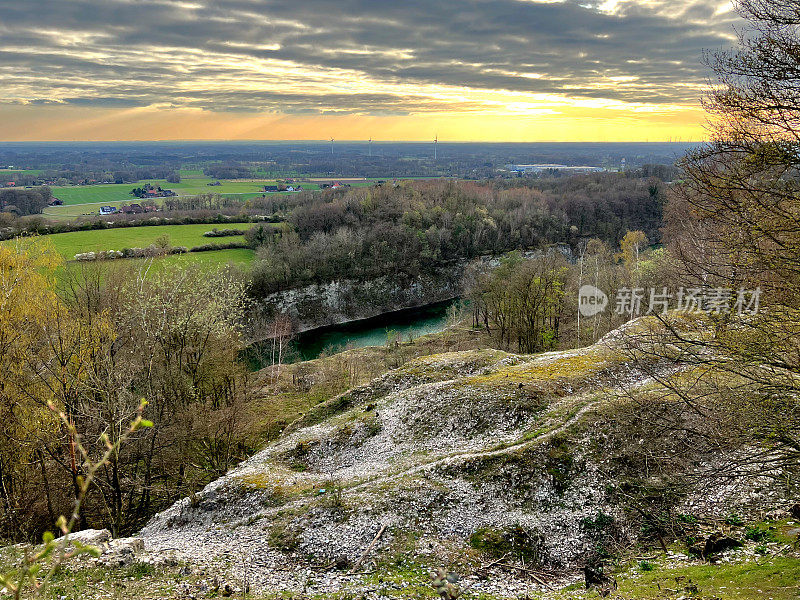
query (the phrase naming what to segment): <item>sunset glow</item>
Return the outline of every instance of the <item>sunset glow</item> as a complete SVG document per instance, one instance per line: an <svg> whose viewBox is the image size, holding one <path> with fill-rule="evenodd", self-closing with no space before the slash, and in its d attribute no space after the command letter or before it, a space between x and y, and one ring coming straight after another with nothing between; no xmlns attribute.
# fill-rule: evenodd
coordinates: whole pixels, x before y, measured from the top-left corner
<svg viewBox="0 0 800 600"><path fill-rule="evenodd" d="M4 140L293 139L428 139L436 135L451 141L595 141L696 140L704 138L704 118L698 104L708 76L701 63L702 50L725 47L732 42L734 18L727 3L707 1L640 0L593 3L533 1L396 3L357 1L338 3L335 11L323 0L298 3L276 0L186 1L158 0L78 0L74 2L0 2L3 18L0 22L0 121Z"/></svg>

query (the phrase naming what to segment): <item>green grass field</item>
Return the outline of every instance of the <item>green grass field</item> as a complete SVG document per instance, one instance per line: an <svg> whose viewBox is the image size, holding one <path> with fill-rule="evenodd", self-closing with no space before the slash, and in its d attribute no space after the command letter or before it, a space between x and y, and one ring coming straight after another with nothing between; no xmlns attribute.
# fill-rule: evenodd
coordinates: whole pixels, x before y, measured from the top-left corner
<svg viewBox="0 0 800 600"><path fill-rule="evenodd" d="M263 179L249 181L233 180L220 180L221 186L209 186L213 179L205 176L199 171L182 171L182 179L180 183L169 183L164 180L149 180L138 182L134 184L101 184L86 186L56 186L52 188L53 195L63 201L66 206L82 204L99 204L119 202L139 202L136 198L130 194L132 189L146 183L173 190L179 195L196 195L204 193L210 193L240 196L244 199L262 194L263 185L275 185L275 180ZM318 184L304 184L305 189L319 189Z"/></svg>
<svg viewBox="0 0 800 600"><path fill-rule="evenodd" d="M77 253L107 250L120 250L124 248L145 247L155 242L160 236L169 235L171 246L184 246L188 248L209 243L223 243L243 240L237 236L221 238L211 238L203 237L203 233L212 229L215 225L202 224L198 225L172 225L135 227L62 233L46 236L59 253L67 260L72 260ZM244 232L250 227L246 224L225 225L225 229L238 229Z"/></svg>
<svg viewBox="0 0 800 600"><path fill-rule="evenodd" d="M104 272L119 268L133 268L139 270L147 270L149 274L156 273L170 265L200 265L204 270L213 271L225 266L232 265L247 269L254 259L255 254L253 250L245 249L231 249L225 250L202 252L168 256L163 258L149 259L126 259L106 261L102 261L95 263L69 262L64 265L64 273L69 273L73 275L80 273L82 269L90 265L100 265Z"/></svg>
<svg viewBox="0 0 800 600"><path fill-rule="evenodd" d="M653 571L623 578L618 591L620 598L655 599L682 597L687 598L711 598L738 600L793 600L800 597L800 560L793 557L766 557L759 561L713 565L709 564L680 566L668 568L656 567ZM667 595L668 590L674 593Z"/></svg>
<svg viewBox="0 0 800 600"><path fill-rule="evenodd" d="M81 263L73 260L76 253L112 249L119 250L126 247L144 247L150 244L161 235L169 235L171 244L175 246L183 245L190 247L206 243L221 243L243 240L239 237L207 238L201 234L211 229L212 225L170 225L107 230L72 232L46 236L41 239L53 244L55 250L61 254L67 262L65 266L66 272L79 272L87 263ZM137 265L155 272L170 264L195 264L213 270L230 264L245 268L249 267L255 257L255 251L248 249L227 249L211 251L188 253L153 259L123 259L99 262L105 268L112 268ZM239 224L224 227L233 229L246 228L246 225ZM0 244L15 244L13 239Z"/></svg>
<svg viewBox="0 0 800 600"><path fill-rule="evenodd" d="M169 256L160 261L164 265L176 263L187 264L185 263L200 264L210 268L216 268L229 264L233 264L246 267L252 263L255 257L255 251L248 249L228 249L226 250L211 251Z"/></svg>
<svg viewBox="0 0 800 600"><path fill-rule="evenodd" d="M146 183L173 190L179 195L193 195L208 193L239 196L243 199L260 195L264 185L275 185L275 179L235 180L220 180L221 186L208 186L216 180L203 175L199 170L181 170L181 183L169 183L164 180L153 180L141 181L134 184L101 184L86 186L56 186L52 188L53 195L63 201L66 206L82 204L110 204L116 202L138 202L130 193L132 189ZM300 183L304 189L318 190L320 182L340 179L355 187L372 186L378 179L361 180L345 178L316 178L312 181ZM55 207L61 210L65 207Z"/></svg>
<svg viewBox="0 0 800 600"><path fill-rule="evenodd" d="M136 186L127 184L99 184L101 185L81 186L55 186L51 188L53 195L63 201L65 205L104 203L114 201L135 201L133 196L128 193Z"/></svg>
<svg viewBox="0 0 800 600"><path fill-rule="evenodd" d="M16 173L20 174L39 175L44 171L40 169L0 169L0 174L12 174Z"/></svg>

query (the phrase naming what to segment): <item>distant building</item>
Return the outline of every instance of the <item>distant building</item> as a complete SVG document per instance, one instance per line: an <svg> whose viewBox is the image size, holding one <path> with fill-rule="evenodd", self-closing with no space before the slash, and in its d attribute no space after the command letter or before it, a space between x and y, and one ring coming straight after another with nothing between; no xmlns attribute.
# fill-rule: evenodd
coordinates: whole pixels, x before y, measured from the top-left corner
<svg viewBox="0 0 800 600"><path fill-rule="evenodd" d="M505 167L510 171L516 172L521 174L534 173L540 173L548 171L562 171L576 173L583 173L604 172L606 169L602 167L588 166L571 166L559 164L510 164Z"/></svg>
<svg viewBox="0 0 800 600"><path fill-rule="evenodd" d="M127 206L123 206L121 210L125 214L140 214L145 212L145 209L139 204L135 203Z"/></svg>
<svg viewBox="0 0 800 600"><path fill-rule="evenodd" d="M150 184L147 184L142 187L133 189L131 193L138 198L148 198L165 197L178 196L173 190L163 189L160 186L156 187Z"/></svg>
<svg viewBox="0 0 800 600"><path fill-rule="evenodd" d="M267 192L276 192L280 191L278 186L276 185L265 185L264 187L264 191Z"/></svg>
<svg viewBox="0 0 800 600"><path fill-rule="evenodd" d="M101 216L106 215L116 214L119 210L115 207L111 206L101 206L99 210L99 213Z"/></svg>
<svg viewBox="0 0 800 600"><path fill-rule="evenodd" d="M49 206L59 206L64 204L63 201L58 198L53 197L49 203Z"/></svg>

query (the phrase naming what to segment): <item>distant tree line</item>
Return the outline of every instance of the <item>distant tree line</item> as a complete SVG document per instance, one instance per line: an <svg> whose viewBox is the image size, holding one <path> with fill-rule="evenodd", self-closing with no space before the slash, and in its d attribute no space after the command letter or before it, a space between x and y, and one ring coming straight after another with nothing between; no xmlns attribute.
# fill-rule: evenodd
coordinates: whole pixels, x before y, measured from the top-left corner
<svg viewBox="0 0 800 600"><path fill-rule="evenodd" d="M216 179L246 179L255 177L254 169L251 166L237 163L230 163L226 164L214 164L207 166L203 169L203 173L207 176Z"/></svg>
<svg viewBox="0 0 800 600"><path fill-rule="evenodd" d="M48 186L18 189L14 188L8 188L0 189L0 212L11 213L17 215L27 215L40 214L52 199L52 191Z"/></svg>
<svg viewBox="0 0 800 600"><path fill-rule="evenodd" d="M242 210L242 203L240 199L223 196L218 194L208 193L191 196L177 196L167 197L163 199L163 206L165 210L170 211L222 210L226 208L234 208L238 210Z"/></svg>
<svg viewBox="0 0 800 600"><path fill-rule="evenodd" d="M670 182L679 179L682 173L682 169L676 165L654 164L646 164L641 167L625 174L629 176L649 178L647 177L654 177L665 182Z"/></svg>
<svg viewBox="0 0 800 600"><path fill-rule="evenodd" d="M173 175L174 171L169 167L150 167L146 168L136 167L137 168L119 169L104 171L80 169L73 169L43 172L39 179L53 180L60 184L85 185L95 183L114 183L118 184L135 182L145 180L165 179Z"/></svg>
<svg viewBox="0 0 800 600"><path fill-rule="evenodd" d="M180 183L180 173L170 166L147 167L138 167L130 166L123 168L104 169L87 166L67 166L69 167L43 169L40 174L33 174L21 172L10 173L4 177L4 181L13 181L18 186L31 186L47 184L54 185L88 185L104 183L132 183L144 180L150 180L165 179L171 183Z"/></svg>
<svg viewBox="0 0 800 600"><path fill-rule="evenodd" d="M150 179L162 179L181 168L200 169L230 165L252 171L232 173L236 177L250 178L254 172L269 178L304 176L317 177L355 177L390 178L446 176L476 180L517 176L505 168L509 164L553 163L576 166L591 165L618 168L624 156L631 172L644 165L672 165L688 146L675 144L456 144L440 143L435 161L432 143L375 144L336 142L333 154L329 143L310 142L269 144L261 142L249 144L202 143L168 144L139 143L91 146L62 144L57 147L37 146L0 148L0 164L44 170L47 177L61 177L70 184L88 180L131 182ZM567 172L552 172L551 176L569 177ZM135 170L146 171L137 176Z"/></svg>

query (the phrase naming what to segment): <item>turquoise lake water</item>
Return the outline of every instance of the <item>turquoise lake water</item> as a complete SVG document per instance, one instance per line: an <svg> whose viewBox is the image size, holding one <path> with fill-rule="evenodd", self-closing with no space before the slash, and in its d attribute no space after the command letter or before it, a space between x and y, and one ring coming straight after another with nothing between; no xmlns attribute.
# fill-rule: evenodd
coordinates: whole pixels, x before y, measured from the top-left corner
<svg viewBox="0 0 800 600"><path fill-rule="evenodd" d="M316 359L324 353L331 354L350 348L386 345L391 338L406 341L425 335L442 331L446 328L448 309L460 300L450 300L435 304L383 314L373 318L311 330L300 334L293 340L284 360L288 363ZM268 352L261 353L263 358L256 358L257 353L252 348L242 356L254 371L269 365L269 357ZM266 348L270 342L264 342Z"/></svg>
<svg viewBox="0 0 800 600"><path fill-rule="evenodd" d="M317 358L324 352L332 353L350 347L361 347L385 345L390 338L397 338L404 341L444 330L447 323L447 310L457 301L447 301L423 307L388 313L369 319L317 329L300 334L295 341L296 358L307 360Z"/></svg>

